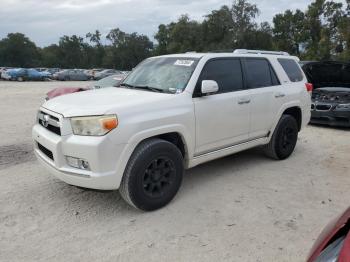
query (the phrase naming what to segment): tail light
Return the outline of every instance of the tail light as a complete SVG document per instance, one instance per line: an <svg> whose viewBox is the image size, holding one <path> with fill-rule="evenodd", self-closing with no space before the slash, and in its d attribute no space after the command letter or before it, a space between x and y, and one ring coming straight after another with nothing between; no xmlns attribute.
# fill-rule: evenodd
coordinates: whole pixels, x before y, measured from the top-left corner
<svg viewBox="0 0 350 262"><path fill-rule="evenodd" d="M306 83L305 85L307 92L312 93L313 89L313 84L311 83Z"/></svg>

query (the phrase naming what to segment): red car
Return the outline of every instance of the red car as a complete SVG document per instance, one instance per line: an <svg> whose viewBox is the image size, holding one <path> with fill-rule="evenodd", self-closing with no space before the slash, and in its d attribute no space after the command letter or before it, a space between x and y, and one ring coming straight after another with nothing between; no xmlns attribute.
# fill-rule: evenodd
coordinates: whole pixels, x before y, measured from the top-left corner
<svg viewBox="0 0 350 262"><path fill-rule="evenodd" d="M119 85L126 76L126 74L117 74L119 75L115 75L109 76L100 80L96 82L92 85L87 87L64 87L56 88L47 93L46 100L49 100L55 97L67 94L84 91L92 89L98 89L108 87L114 87L119 86Z"/></svg>
<svg viewBox="0 0 350 262"><path fill-rule="evenodd" d="M316 241L311 251L307 262L350 262L350 208L348 208L343 214L332 221L328 224Z"/></svg>

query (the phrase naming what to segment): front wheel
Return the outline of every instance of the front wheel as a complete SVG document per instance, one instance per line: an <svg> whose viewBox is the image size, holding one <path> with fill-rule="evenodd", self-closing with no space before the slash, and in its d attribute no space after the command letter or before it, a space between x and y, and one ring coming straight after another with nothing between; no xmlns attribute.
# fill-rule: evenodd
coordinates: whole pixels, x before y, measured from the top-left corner
<svg viewBox="0 0 350 262"><path fill-rule="evenodd" d="M131 157L125 170L119 191L126 202L139 209L146 211L150 211L158 209L168 204L174 197L181 186L184 170L183 157L179 149L174 145L164 140L158 139L150 139L141 143L135 150Z"/></svg>
<svg viewBox="0 0 350 262"><path fill-rule="evenodd" d="M281 119L277 125L269 143L265 147L265 151L266 155L274 159L279 160L283 160L289 157L293 152L295 148L297 142L298 136L298 125L296 120L293 116L289 115L282 115Z"/></svg>

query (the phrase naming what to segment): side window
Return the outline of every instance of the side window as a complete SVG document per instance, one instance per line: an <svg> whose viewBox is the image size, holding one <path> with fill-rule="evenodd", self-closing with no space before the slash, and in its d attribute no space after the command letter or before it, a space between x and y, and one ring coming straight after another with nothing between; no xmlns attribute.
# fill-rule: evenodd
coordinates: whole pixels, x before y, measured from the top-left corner
<svg viewBox="0 0 350 262"><path fill-rule="evenodd" d="M252 89L254 88L258 88L272 86L279 85L280 83L276 75L269 62L265 59L246 58L245 61L246 72L246 76L248 84L248 87Z"/></svg>
<svg viewBox="0 0 350 262"><path fill-rule="evenodd" d="M279 58L278 61L281 65L288 76L291 82L298 82L303 80L303 75L301 70L299 66L296 62L295 60L291 59Z"/></svg>
<svg viewBox="0 0 350 262"><path fill-rule="evenodd" d="M270 66L270 71L272 80L272 84L273 86L280 85L280 82L277 77L276 74L271 65Z"/></svg>
<svg viewBox="0 0 350 262"><path fill-rule="evenodd" d="M196 87L196 94L200 93L201 85L202 80L213 80L217 82L219 86L219 93L224 93L236 91L243 89L243 80L241 64L239 59L219 59L215 60L208 61L204 67Z"/></svg>

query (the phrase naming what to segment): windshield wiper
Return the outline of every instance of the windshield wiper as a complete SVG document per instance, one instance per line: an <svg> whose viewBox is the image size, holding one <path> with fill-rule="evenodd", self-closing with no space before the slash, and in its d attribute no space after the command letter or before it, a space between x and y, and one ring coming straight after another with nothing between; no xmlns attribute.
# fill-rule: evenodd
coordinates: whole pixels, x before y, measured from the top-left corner
<svg viewBox="0 0 350 262"><path fill-rule="evenodd" d="M133 88L135 88L135 86L125 83L122 83L118 86L122 87Z"/></svg>
<svg viewBox="0 0 350 262"><path fill-rule="evenodd" d="M135 89L149 90L155 92L159 92L163 93L166 91L160 88L153 87L147 86L134 86Z"/></svg>
<svg viewBox="0 0 350 262"><path fill-rule="evenodd" d="M153 87L147 86L136 86L125 83L123 83L119 85L122 87L125 87L133 89L136 89L147 90L155 92L163 93L166 91L160 88Z"/></svg>

